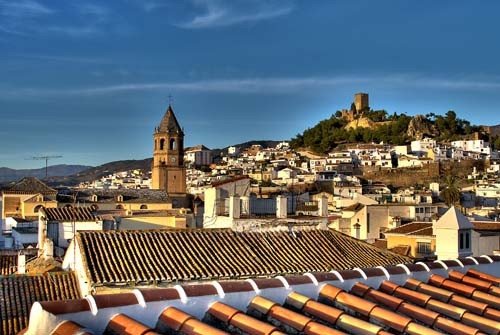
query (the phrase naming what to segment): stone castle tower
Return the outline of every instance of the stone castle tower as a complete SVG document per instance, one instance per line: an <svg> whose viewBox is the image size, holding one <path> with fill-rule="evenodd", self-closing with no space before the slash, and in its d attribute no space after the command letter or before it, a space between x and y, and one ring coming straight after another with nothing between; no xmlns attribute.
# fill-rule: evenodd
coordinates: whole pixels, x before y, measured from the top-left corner
<svg viewBox="0 0 500 335"><path fill-rule="evenodd" d="M152 169L152 188L164 190L169 194L177 194L186 192L186 171L183 164L184 150L184 133L176 118L171 105L169 105L167 110L158 127L156 127L153 135L154 145Z"/></svg>
<svg viewBox="0 0 500 335"><path fill-rule="evenodd" d="M357 111L360 112L364 111L369 109L369 95L366 93L356 93L354 97L354 103Z"/></svg>

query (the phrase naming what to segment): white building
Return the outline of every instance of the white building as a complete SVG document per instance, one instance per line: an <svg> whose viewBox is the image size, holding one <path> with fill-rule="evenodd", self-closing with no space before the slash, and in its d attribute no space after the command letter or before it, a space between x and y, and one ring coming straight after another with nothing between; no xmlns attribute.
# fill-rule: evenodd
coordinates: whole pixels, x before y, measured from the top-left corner
<svg viewBox="0 0 500 335"><path fill-rule="evenodd" d="M438 259L453 259L466 257L472 255L472 230L474 227L468 219L458 211L455 207L451 207L439 220L432 225L433 233L436 237L436 249L435 253Z"/></svg>
<svg viewBox="0 0 500 335"><path fill-rule="evenodd" d="M197 145L197 146L186 148L184 154L184 159L186 163L191 164L197 166L206 166L212 164L212 151L208 148L203 145Z"/></svg>
<svg viewBox="0 0 500 335"><path fill-rule="evenodd" d="M419 156L423 156L427 154L427 153L430 149L434 149L436 146L436 141L432 139L428 138L425 138L421 140L412 141L411 144L411 152L416 155Z"/></svg>
<svg viewBox="0 0 500 335"><path fill-rule="evenodd" d="M453 141L452 140L451 145L453 148L462 149L463 151L467 151L489 155L491 154L491 148L489 147L489 143L482 140L460 140L458 141Z"/></svg>

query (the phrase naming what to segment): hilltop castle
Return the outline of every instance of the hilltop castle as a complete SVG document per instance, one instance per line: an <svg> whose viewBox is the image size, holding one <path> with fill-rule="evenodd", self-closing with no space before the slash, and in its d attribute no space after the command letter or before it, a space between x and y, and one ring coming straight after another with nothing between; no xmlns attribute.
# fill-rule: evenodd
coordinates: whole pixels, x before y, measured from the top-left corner
<svg viewBox="0 0 500 335"><path fill-rule="evenodd" d="M354 101L351 105L350 110L344 109L341 112L342 119L343 118L350 122L362 116L365 111L369 111L369 97L368 93L356 93L354 96Z"/></svg>

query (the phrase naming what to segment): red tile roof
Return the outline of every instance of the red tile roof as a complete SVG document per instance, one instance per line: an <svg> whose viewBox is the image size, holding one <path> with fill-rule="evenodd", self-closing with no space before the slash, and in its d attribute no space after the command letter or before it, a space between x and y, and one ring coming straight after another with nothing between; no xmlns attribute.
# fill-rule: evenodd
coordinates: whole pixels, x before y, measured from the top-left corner
<svg viewBox="0 0 500 335"><path fill-rule="evenodd" d="M416 235L420 235L419 232L423 232L427 233L427 230L430 228L432 231L432 223L428 222L413 222L405 224L404 224L398 227L385 231L384 234L399 234L410 235L414 234Z"/></svg>
<svg viewBox="0 0 500 335"><path fill-rule="evenodd" d="M62 208L43 208L46 215L48 221L57 221L61 222L68 221L93 221L100 220L100 218L94 214L94 212L91 207L64 207Z"/></svg>
<svg viewBox="0 0 500 335"><path fill-rule="evenodd" d="M38 321L55 319L76 322L76 318L88 321L83 326L105 329L107 334L228 334L306 334L317 335L362 334L366 335L411 334L430 335L447 333L459 335L500 334L500 311L497 304L500 297L494 294L500 279L482 271L490 269L497 274L500 257L489 256L495 263L491 264L487 258L471 258L420 265L407 265L405 270L401 267L388 267L383 270L374 268L357 271L348 270L337 273L321 273L273 279L242 281L216 283L196 285L186 285L154 290L141 289L130 295L131 300L120 295L107 295L98 299L110 301L116 298L117 303L100 304L92 315L89 300L43 303L37 314L32 316L27 334L35 334L39 327L56 327ZM239 289L226 291L222 285ZM66 313L58 306L71 307ZM472 280L473 276L482 277L480 281ZM473 282L475 287L463 283L467 281ZM252 289L248 289L242 283L249 283ZM427 278L427 283L414 278ZM125 315L125 310L137 312ZM447 274L447 279L439 274ZM72 308L73 303L79 308Z"/></svg>
<svg viewBox="0 0 500 335"><path fill-rule="evenodd" d="M17 253L7 253L3 252L1 253L0 254L0 275L3 276L10 275L16 272L17 271L18 261L18 257Z"/></svg>
<svg viewBox="0 0 500 335"><path fill-rule="evenodd" d="M31 306L36 301L49 301L81 298L80 294L74 274L70 272L59 272L36 276L24 275L20 275L5 277L0 277L0 312L2 324L0 333L5 335L17 333L27 326Z"/></svg>
<svg viewBox="0 0 500 335"><path fill-rule="evenodd" d="M44 183L38 179L34 177L25 177L15 183L7 189L3 191L4 193L25 194L33 194L40 193L46 196L54 196L58 193L56 190L49 187Z"/></svg>
<svg viewBox="0 0 500 335"><path fill-rule="evenodd" d="M95 285L108 285L136 283L146 284L157 283L167 283L179 281L263 277L275 275L347 269L357 267L365 267L380 266L408 262L409 258L373 246L333 230L319 230L315 229L295 231L237 232L227 229L199 230L114 231L106 232L100 231L78 232L77 238L91 282Z"/></svg>

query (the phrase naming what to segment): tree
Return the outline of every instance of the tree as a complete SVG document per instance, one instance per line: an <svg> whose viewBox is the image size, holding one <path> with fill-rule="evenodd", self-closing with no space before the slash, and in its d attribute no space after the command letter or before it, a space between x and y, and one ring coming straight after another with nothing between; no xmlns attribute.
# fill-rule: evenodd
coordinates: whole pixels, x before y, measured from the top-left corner
<svg viewBox="0 0 500 335"><path fill-rule="evenodd" d="M448 175L445 177L444 184L444 188L442 192L441 191L441 196L445 202L447 206L450 206L455 205L460 203L460 190L458 186L458 180L456 176L454 175Z"/></svg>

